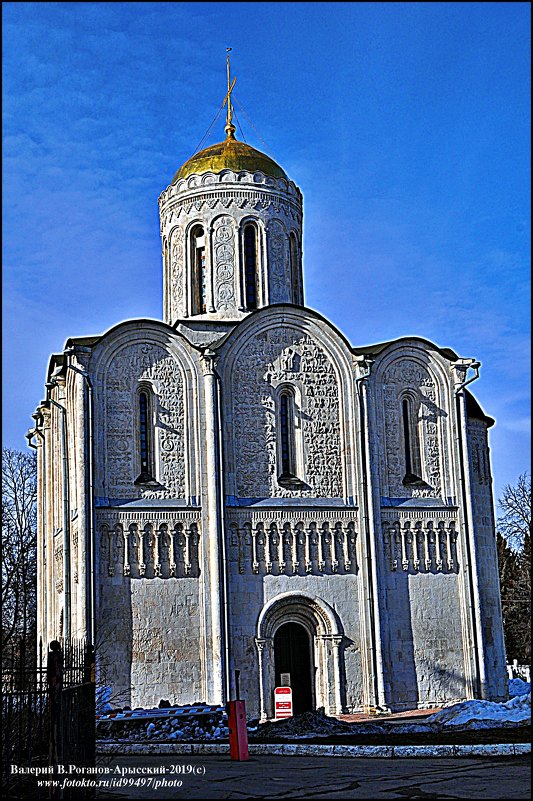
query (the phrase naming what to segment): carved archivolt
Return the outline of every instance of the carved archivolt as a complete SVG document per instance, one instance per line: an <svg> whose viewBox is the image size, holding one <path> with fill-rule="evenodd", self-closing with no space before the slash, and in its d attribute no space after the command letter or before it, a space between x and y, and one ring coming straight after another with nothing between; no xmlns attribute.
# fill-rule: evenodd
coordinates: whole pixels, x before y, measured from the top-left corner
<svg viewBox="0 0 533 801"><path fill-rule="evenodd" d="M258 523L246 522L240 525L232 524L229 529L230 560L237 563L239 573L302 575L311 574L315 575L356 573L358 569L356 557L356 540L357 534L354 521L335 521L318 523L288 522L281 524L275 521Z"/></svg>
<svg viewBox="0 0 533 801"><path fill-rule="evenodd" d="M244 498L285 497L341 497L343 485L338 381L332 362L324 349L307 335L286 326L273 328L250 336L249 340L238 354L233 366L232 414L237 496ZM281 487L277 480L281 471L277 458L277 423L276 404L277 388L282 384L293 384L297 390L300 406L296 411L297 422L303 445L303 465L302 486L297 491Z"/></svg>
<svg viewBox="0 0 533 801"><path fill-rule="evenodd" d="M458 571L457 544L458 534L454 520L434 520L425 518L417 521L404 520L392 522L388 520L383 522L383 542L387 563L392 571L401 570L412 573L449 573Z"/></svg>
<svg viewBox="0 0 533 801"><path fill-rule="evenodd" d="M257 638L264 639L272 638L279 625L292 620L307 619L317 635L338 637L342 636L342 626L336 613L326 601L316 596L312 597L300 592L287 592L272 598L264 607L259 616L257 626Z"/></svg>

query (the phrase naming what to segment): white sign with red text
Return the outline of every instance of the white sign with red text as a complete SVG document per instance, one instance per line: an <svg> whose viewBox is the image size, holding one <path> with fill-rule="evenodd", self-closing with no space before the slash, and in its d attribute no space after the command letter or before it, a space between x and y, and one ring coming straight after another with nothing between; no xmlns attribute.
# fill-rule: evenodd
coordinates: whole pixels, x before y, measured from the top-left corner
<svg viewBox="0 0 533 801"><path fill-rule="evenodd" d="M287 686L276 687L274 692L275 708L275 719L291 717L293 716L293 711L292 692L291 688Z"/></svg>

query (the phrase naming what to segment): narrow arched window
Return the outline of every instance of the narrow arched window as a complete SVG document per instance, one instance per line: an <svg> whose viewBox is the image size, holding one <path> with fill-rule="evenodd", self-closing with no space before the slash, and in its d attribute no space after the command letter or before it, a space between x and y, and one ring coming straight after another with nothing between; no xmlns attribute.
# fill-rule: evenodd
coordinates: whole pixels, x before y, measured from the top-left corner
<svg viewBox="0 0 533 801"><path fill-rule="evenodd" d="M137 442L138 460L140 468L140 473L134 484L146 483L154 481L153 474L153 441L152 418L152 405L150 393L148 389L143 389L138 393L137 408Z"/></svg>
<svg viewBox="0 0 533 801"><path fill-rule="evenodd" d="M300 283L299 279L298 246L297 239L294 233L290 233L290 271L292 286L292 302L297 303L301 302L299 287Z"/></svg>
<svg viewBox="0 0 533 801"><path fill-rule="evenodd" d="M195 226L191 233L191 251L193 302L193 314L205 313L207 306L207 288L205 235L204 230L201 226Z"/></svg>
<svg viewBox="0 0 533 801"><path fill-rule="evenodd" d="M246 309L252 310L257 308L257 276L258 272L257 267L257 228L252 224L247 224L244 228L244 262L245 284L245 291Z"/></svg>
<svg viewBox="0 0 533 801"><path fill-rule="evenodd" d="M296 469L295 464L295 441L294 418L294 397L292 393L288 391L283 391L279 397L280 452L281 470L280 478L283 479L295 476Z"/></svg>
<svg viewBox="0 0 533 801"><path fill-rule="evenodd" d="M410 416L410 405L408 399L404 397L402 404L402 415L404 439L404 447L405 461L406 475L411 475L413 472L412 447L410 425L411 425Z"/></svg>
<svg viewBox="0 0 533 801"><path fill-rule="evenodd" d="M414 405L413 398L404 396L402 399L402 406L401 410L404 450L405 470L405 476L402 482L406 485L421 480L421 470L417 420Z"/></svg>
<svg viewBox="0 0 533 801"><path fill-rule="evenodd" d="M148 397L146 392L141 392L139 396L139 441L140 451L141 473L149 473L149 456L148 433Z"/></svg>

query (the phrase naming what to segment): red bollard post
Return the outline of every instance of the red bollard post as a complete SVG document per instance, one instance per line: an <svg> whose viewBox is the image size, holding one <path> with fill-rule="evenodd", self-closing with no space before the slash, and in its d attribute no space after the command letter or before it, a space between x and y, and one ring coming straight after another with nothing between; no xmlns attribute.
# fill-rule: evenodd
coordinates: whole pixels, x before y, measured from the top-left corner
<svg viewBox="0 0 533 801"><path fill-rule="evenodd" d="M231 760L240 761L245 761L249 759L247 730L246 723L245 701L239 699L239 686L238 679L240 671L236 671L235 674L237 699L232 701L228 701L226 708L228 716L228 721L230 748L230 756Z"/></svg>

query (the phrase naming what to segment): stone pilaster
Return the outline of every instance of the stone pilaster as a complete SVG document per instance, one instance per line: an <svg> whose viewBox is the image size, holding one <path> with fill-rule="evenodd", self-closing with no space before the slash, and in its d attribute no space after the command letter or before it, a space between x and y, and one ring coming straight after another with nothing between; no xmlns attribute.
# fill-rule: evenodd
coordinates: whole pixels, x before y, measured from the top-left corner
<svg viewBox="0 0 533 801"><path fill-rule="evenodd" d="M206 509L206 523L205 541L209 574L208 585L209 617L211 647L207 649L210 654L211 670L207 688L211 703L224 703L224 655L221 598L221 582L223 567L221 563L221 539L223 535L220 513L220 477L218 453L218 424L219 418L217 380L214 354L206 351L201 362L204 380L205 424L204 436L206 463L206 485L205 489Z"/></svg>

